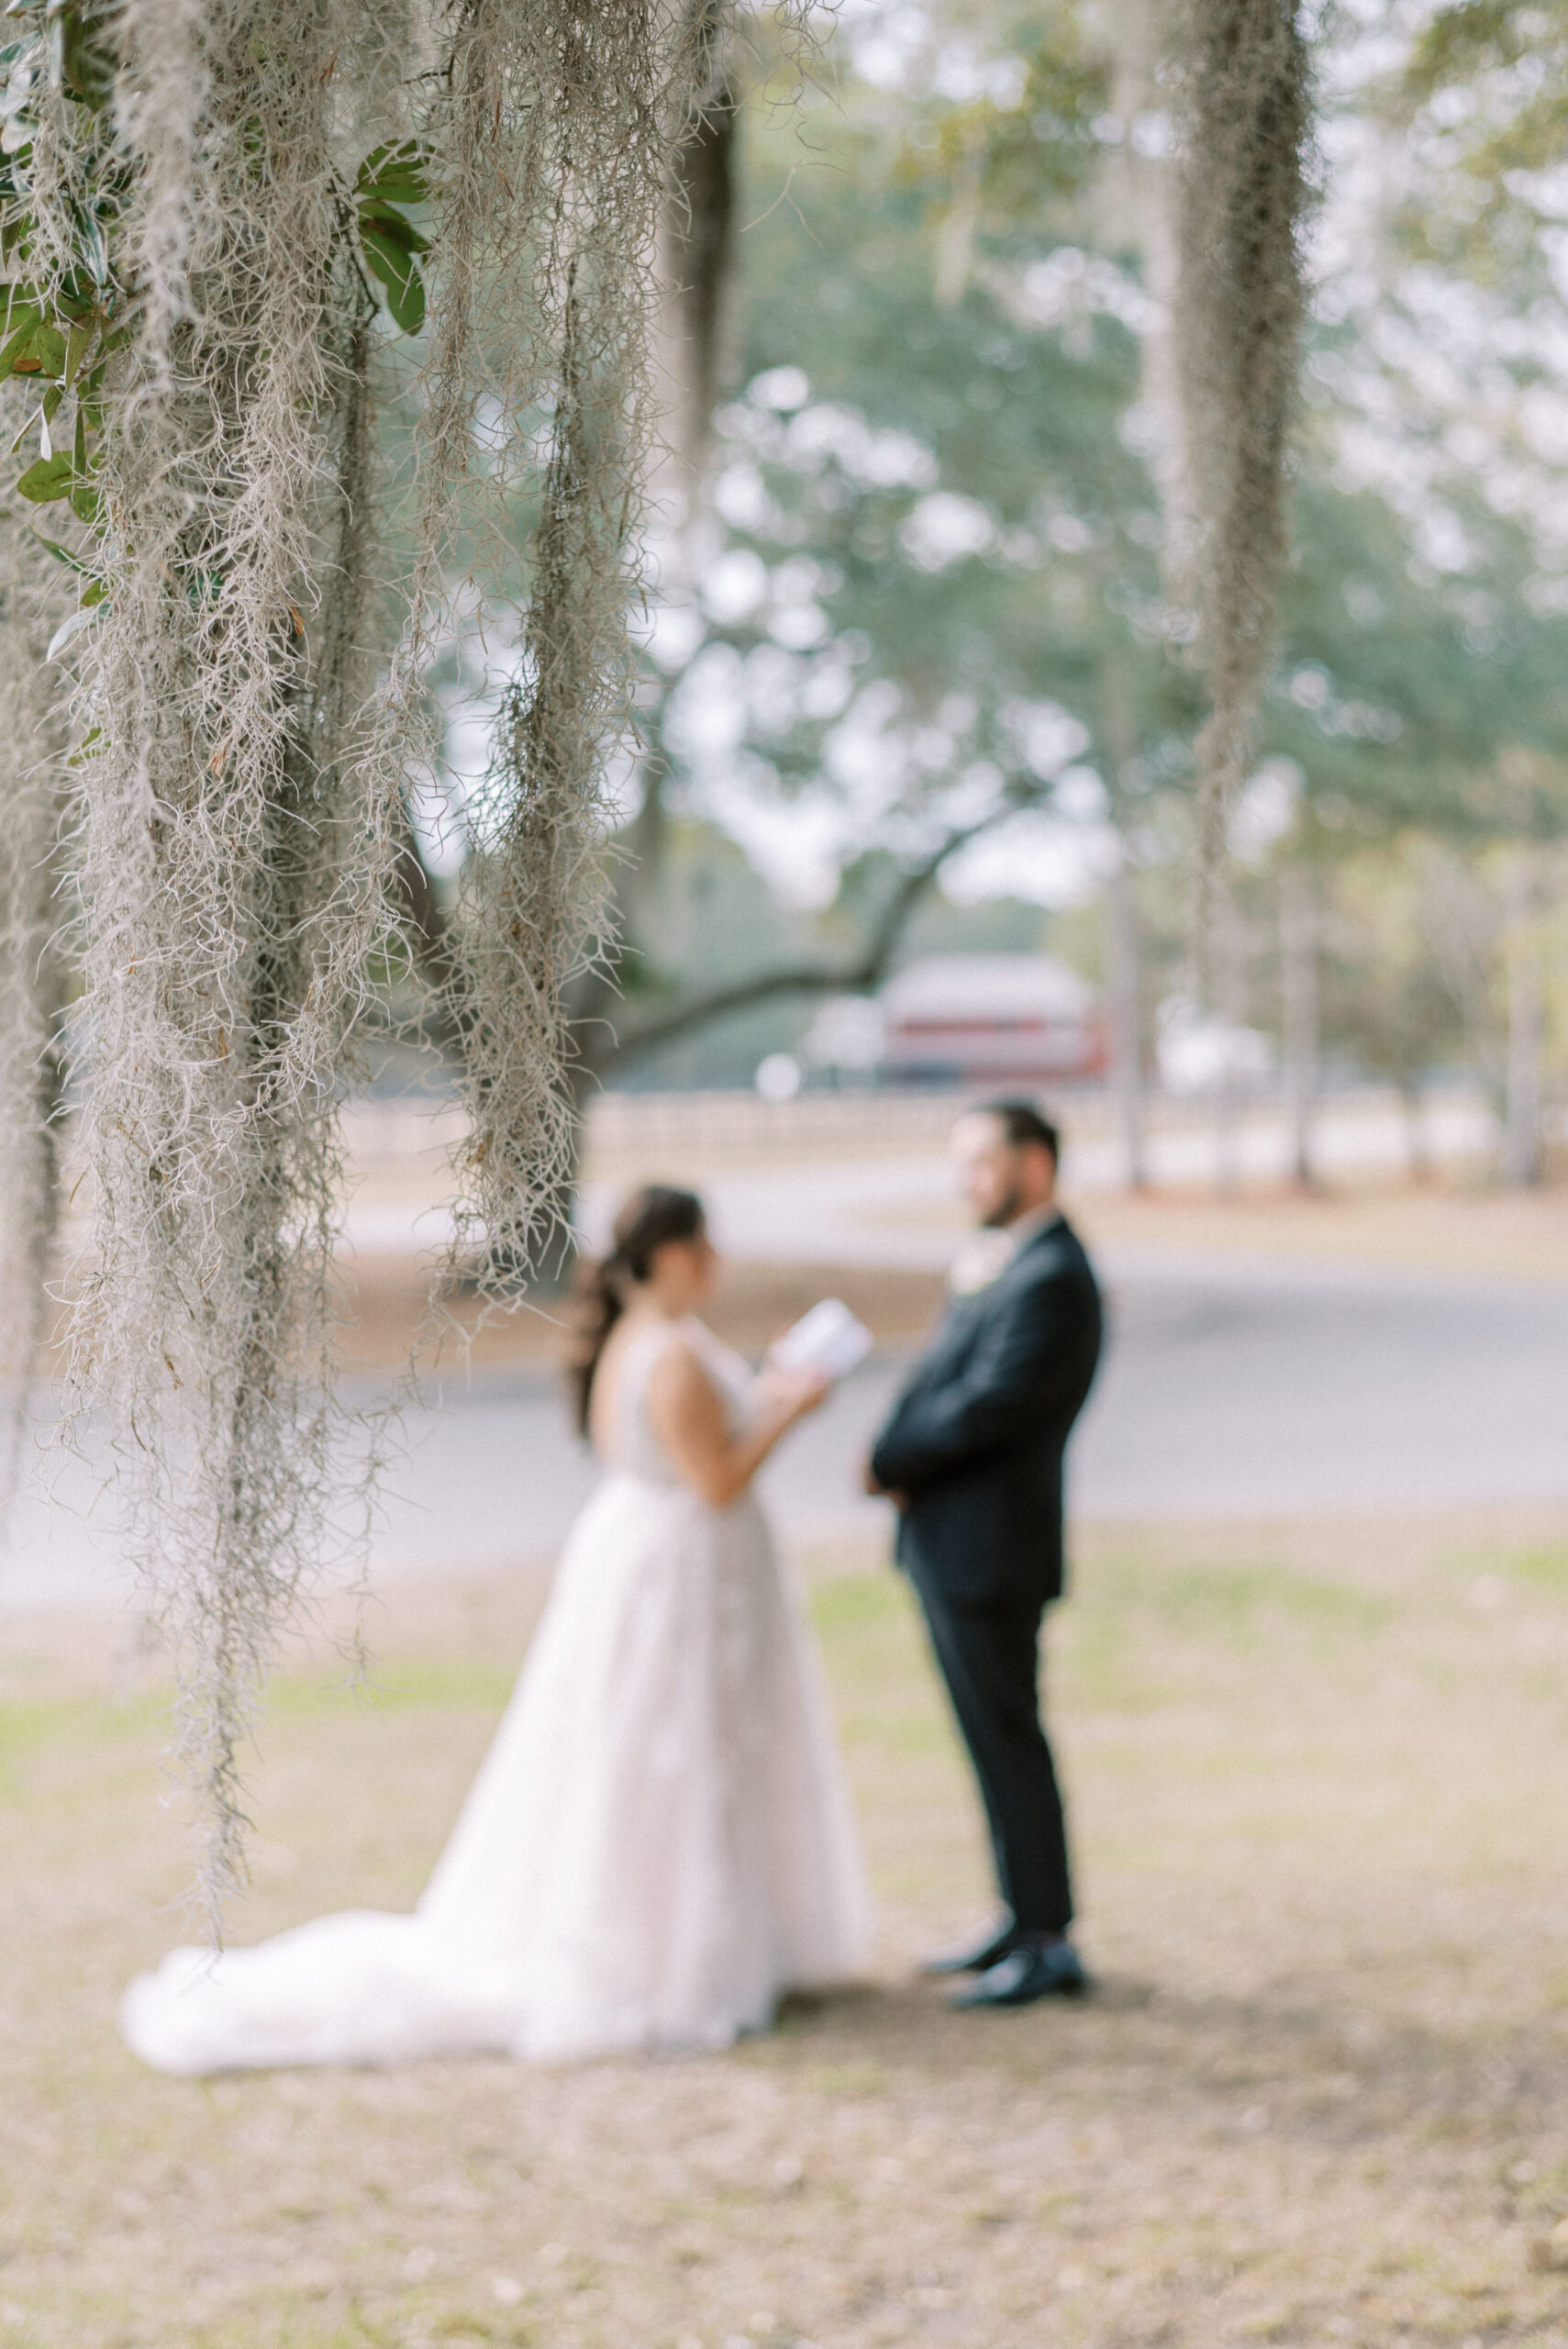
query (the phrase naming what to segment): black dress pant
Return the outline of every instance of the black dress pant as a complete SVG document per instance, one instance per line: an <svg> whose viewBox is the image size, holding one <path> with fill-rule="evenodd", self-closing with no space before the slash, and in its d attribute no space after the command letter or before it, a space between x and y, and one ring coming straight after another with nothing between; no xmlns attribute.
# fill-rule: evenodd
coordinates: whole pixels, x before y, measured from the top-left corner
<svg viewBox="0 0 1568 2349"><path fill-rule="evenodd" d="M915 1582L924 1609L931 1643L977 1776L985 1809L1002 1897L1019 1928L1062 1933L1072 1921L1073 1909L1063 1811L1051 1751L1040 1717L1038 1674L1041 1605L1027 1600L958 1607L919 1575Z"/></svg>

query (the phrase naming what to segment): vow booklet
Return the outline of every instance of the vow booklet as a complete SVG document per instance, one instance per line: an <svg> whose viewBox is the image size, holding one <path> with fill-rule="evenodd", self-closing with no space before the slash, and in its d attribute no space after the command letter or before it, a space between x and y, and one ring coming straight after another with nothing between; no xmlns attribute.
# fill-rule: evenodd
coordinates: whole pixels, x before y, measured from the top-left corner
<svg viewBox="0 0 1568 2349"><path fill-rule="evenodd" d="M840 1298L827 1298L818 1303L780 1337L770 1350L770 1361L788 1373L817 1373L836 1381L855 1368L872 1350L874 1341L872 1333Z"/></svg>

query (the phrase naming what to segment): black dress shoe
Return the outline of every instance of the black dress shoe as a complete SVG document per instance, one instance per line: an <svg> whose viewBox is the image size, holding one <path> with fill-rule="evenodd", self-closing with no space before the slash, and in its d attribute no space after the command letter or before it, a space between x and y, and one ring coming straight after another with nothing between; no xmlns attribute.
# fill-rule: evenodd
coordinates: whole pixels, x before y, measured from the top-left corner
<svg viewBox="0 0 1568 2349"><path fill-rule="evenodd" d="M1025 1942L1015 1946L974 1982L952 1994L949 2002L956 2010L1021 2007L1047 1998L1078 1998L1086 1995L1090 1984L1077 1954L1064 1938L1043 1944Z"/></svg>
<svg viewBox="0 0 1568 2349"><path fill-rule="evenodd" d="M945 1976L967 1973L983 1973L994 1966L1018 1945L1018 1930L1010 1918L993 1925L983 1937L934 1954L921 1962L918 1972L927 1976Z"/></svg>

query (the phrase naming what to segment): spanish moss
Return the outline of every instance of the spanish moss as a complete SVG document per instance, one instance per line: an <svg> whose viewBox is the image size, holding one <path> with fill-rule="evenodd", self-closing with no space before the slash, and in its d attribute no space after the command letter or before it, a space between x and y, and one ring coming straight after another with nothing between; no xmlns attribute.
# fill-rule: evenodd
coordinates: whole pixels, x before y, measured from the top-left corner
<svg viewBox="0 0 1568 2349"><path fill-rule="evenodd" d="M1175 518L1177 573L1197 613L1197 654L1208 692L1209 713L1196 742L1200 951L1208 932L1228 811L1246 771L1256 709L1272 650L1278 585L1285 557L1288 445L1296 402L1304 302L1301 239L1307 188L1305 157L1310 132L1309 61L1294 0L1186 0L1176 21L1175 69L1181 131L1177 208L1178 274L1173 326L1184 511Z"/></svg>

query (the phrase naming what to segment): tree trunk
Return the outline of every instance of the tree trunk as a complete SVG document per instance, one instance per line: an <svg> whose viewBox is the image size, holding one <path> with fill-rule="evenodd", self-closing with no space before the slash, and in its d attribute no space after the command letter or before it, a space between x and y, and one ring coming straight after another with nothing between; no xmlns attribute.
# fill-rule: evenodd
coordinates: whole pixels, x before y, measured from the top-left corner
<svg viewBox="0 0 1568 2349"><path fill-rule="evenodd" d="M1140 942L1131 869L1125 845L1118 842L1119 854L1106 886L1104 902L1112 1087L1122 1140L1126 1184L1133 1191L1144 1190L1148 1182L1145 1108L1141 1050Z"/></svg>
<svg viewBox="0 0 1568 2349"><path fill-rule="evenodd" d="M1318 975L1318 913L1316 877L1307 867L1286 864L1280 874L1280 931L1283 1021L1292 1179L1303 1188L1315 1188L1317 1178L1313 1154L1313 1127L1320 1085L1320 1036Z"/></svg>
<svg viewBox="0 0 1568 2349"><path fill-rule="evenodd" d="M1214 908L1213 963L1215 1015L1228 1041L1214 1089L1214 1188L1220 1197L1233 1196L1240 1183L1240 1077L1234 1051L1235 1031L1244 1023L1244 980L1240 923L1231 894L1222 881L1218 886Z"/></svg>
<svg viewBox="0 0 1568 2349"><path fill-rule="evenodd" d="M1408 1074L1397 1082L1406 1138L1407 1174L1412 1185L1422 1186L1429 1182L1432 1172L1424 1120L1424 1101L1419 1077Z"/></svg>
<svg viewBox="0 0 1568 2349"><path fill-rule="evenodd" d="M1507 1030L1502 1178L1510 1186L1531 1187L1540 1181L1541 1064L1545 1019L1544 982L1538 924L1538 890L1534 851L1522 845L1509 861L1505 881Z"/></svg>

